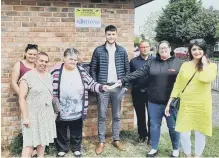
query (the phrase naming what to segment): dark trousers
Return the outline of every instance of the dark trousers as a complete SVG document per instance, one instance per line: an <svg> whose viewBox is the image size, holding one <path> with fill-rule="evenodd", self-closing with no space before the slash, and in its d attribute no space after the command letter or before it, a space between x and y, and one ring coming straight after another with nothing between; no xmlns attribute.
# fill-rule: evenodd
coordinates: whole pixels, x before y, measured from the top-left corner
<svg viewBox="0 0 219 158"><path fill-rule="evenodd" d="M141 92L139 88L133 88L132 90L132 94L133 104L136 112L137 118L138 133L140 138L145 139L147 136L150 141L150 118L148 112L148 102L147 91L145 92ZM146 125L146 115L145 117L146 112L145 108L147 108L147 128ZM147 129L148 127L148 131Z"/></svg>
<svg viewBox="0 0 219 158"><path fill-rule="evenodd" d="M69 126L70 134L70 141L71 149L74 153L74 151L79 151L81 150L82 136L82 131L83 123L82 119L77 119L79 120L67 121L62 121L58 120L56 121L57 137L55 140L58 153L59 152L68 152L69 150L68 144L67 141L67 129Z"/></svg>

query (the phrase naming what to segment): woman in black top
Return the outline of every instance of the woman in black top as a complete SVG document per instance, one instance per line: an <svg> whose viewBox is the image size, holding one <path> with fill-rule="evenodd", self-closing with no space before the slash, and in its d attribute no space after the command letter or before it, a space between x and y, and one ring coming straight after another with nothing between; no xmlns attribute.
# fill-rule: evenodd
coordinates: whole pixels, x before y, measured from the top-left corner
<svg viewBox="0 0 219 158"><path fill-rule="evenodd" d="M123 85L126 83L136 79L141 78L148 76L148 92L147 90L148 98L148 107L150 119L150 127L151 139L152 149L147 155L148 157L152 157L157 155L158 151L158 146L160 137L160 133L162 118L165 117L169 131L173 149L171 156L178 157L179 153L178 146L179 148L179 133L175 131L175 122L177 113L176 109L170 109L171 115L168 117L166 117L164 112L171 92L178 73L182 63L180 60L169 54L171 50L170 45L168 41L161 41L158 46L158 53L155 59L149 60L146 62L142 68L128 75L118 82Z"/></svg>

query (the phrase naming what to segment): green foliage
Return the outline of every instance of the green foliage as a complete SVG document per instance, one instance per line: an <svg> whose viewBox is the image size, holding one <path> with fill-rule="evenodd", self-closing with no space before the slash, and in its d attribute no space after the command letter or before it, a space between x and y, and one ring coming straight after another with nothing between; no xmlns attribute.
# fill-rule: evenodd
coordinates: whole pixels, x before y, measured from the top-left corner
<svg viewBox="0 0 219 158"><path fill-rule="evenodd" d="M141 40L141 38L139 37L135 37L134 42L134 46L138 46Z"/></svg>
<svg viewBox="0 0 219 158"><path fill-rule="evenodd" d="M23 143L23 138L22 133L19 133L18 136L14 137L14 138L10 144L10 151L13 156L21 156L22 149Z"/></svg>
<svg viewBox="0 0 219 158"><path fill-rule="evenodd" d="M159 17L157 28L156 26L155 30L157 34L155 39L159 41L166 39L164 40L168 40L171 44L180 45L184 45L188 44L189 40L193 39L194 38L204 38L208 44L213 45L215 42L215 38L219 36L219 32L217 35L216 32L216 25L218 24L219 20L219 11L213 9L212 7L208 9L205 9L201 7L201 1L191 0L172 0L163 11L163 15Z"/></svg>
<svg viewBox="0 0 219 158"><path fill-rule="evenodd" d="M219 21L216 26L216 38L219 39Z"/></svg>
<svg viewBox="0 0 219 158"><path fill-rule="evenodd" d="M180 0L180 1L168 4L166 8L167 9L163 9L163 15L159 17L157 27L155 28L156 34L157 32L156 39L159 41L163 40L167 40L171 43L183 43L184 41L184 37L183 33L185 29L186 25L185 25L187 20L197 13L200 10L201 6L201 2L196 2L196 0Z"/></svg>

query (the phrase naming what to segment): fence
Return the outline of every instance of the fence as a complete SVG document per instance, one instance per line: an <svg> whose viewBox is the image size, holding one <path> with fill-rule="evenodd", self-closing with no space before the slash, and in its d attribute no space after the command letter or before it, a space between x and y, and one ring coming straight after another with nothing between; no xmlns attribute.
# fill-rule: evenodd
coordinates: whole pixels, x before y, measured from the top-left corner
<svg viewBox="0 0 219 158"><path fill-rule="evenodd" d="M210 61L216 64L217 64L217 69L218 67L217 71L218 69L218 74L215 80L212 84L212 90L219 91L219 60L217 59L218 60L214 59L210 59Z"/></svg>

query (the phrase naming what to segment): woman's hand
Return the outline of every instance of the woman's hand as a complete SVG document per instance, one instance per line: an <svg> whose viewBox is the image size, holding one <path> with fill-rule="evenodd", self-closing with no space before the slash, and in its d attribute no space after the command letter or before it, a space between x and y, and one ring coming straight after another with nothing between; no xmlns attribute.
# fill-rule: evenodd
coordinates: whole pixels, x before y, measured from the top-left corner
<svg viewBox="0 0 219 158"><path fill-rule="evenodd" d="M28 118L24 118L23 121L23 125L27 127L30 127L30 122Z"/></svg>
<svg viewBox="0 0 219 158"><path fill-rule="evenodd" d="M165 114L167 117L170 116L169 109L170 111L170 106L168 104L165 109Z"/></svg>
<svg viewBox="0 0 219 158"><path fill-rule="evenodd" d="M102 89L105 91L105 92L110 90L110 87L107 85L103 85Z"/></svg>
<svg viewBox="0 0 219 158"><path fill-rule="evenodd" d="M209 65L208 64L208 61L205 55L204 55L201 60L202 64L205 66Z"/></svg>

